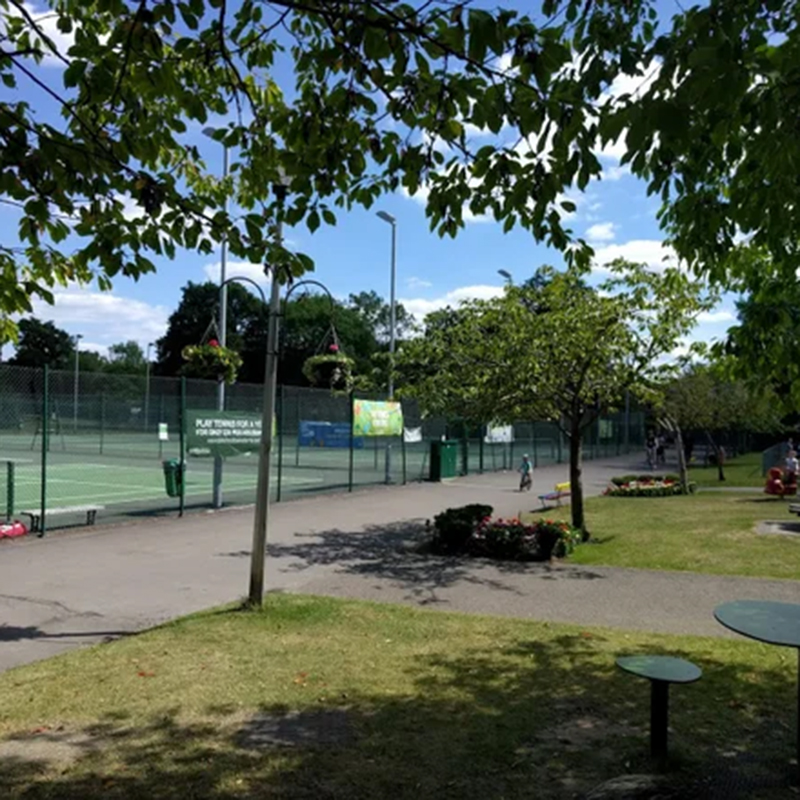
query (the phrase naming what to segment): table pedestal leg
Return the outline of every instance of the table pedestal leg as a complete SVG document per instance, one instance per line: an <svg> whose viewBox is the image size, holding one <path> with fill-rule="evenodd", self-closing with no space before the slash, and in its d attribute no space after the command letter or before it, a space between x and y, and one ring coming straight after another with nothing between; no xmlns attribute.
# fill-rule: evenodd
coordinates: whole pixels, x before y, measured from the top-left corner
<svg viewBox="0 0 800 800"><path fill-rule="evenodd" d="M663 681L651 680L651 756L659 758L665 756L667 752L668 724L668 700L669 684Z"/></svg>

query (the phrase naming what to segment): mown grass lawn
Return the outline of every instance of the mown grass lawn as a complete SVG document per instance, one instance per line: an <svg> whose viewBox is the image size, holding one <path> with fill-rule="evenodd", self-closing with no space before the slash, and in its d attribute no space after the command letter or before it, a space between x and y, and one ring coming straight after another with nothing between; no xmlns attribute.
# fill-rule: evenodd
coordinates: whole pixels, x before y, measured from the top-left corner
<svg viewBox="0 0 800 800"><path fill-rule="evenodd" d="M690 480L695 481L699 487L763 487L766 479L762 476L761 467L762 458L761 453L748 453L726 461L723 470L725 481L720 482L717 465L702 466L702 462L695 462L689 465L689 474Z"/></svg>
<svg viewBox="0 0 800 800"><path fill-rule="evenodd" d="M670 775L675 782L706 782L740 769L777 778L778 788L736 797L778 798L796 796L787 788L793 751L796 667L794 653L750 641L653 635L442 613L321 598L272 595L261 613L226 610L203 613L127 639L0 674L0 796L7 800L76 800L288 798L436 798L557 800L583 796L589 788L610 777L655 769L648 759L649 686L614 668L614 658L622 653L662 652L689 657L706 671L700 683L673 689ZM295 711L312 726L325 719L336 719L325 742L253 748L246 741L260 715L289 724Z"/></svg>
<svg viewBox="0 0 800 800"><path fill-rule="evenodd" d="M716 492L699 490L695 495L657 498L629 497L595 497L586 499L585 510L588 527L595 542L578 546L569 559L571 563L791 579L800 579L800 519L788 512L788 502L756 493ZM798 535L766 535L755 532L757 523L767 520L780 520L798 526ZM527 520L541 517L570 519L569 506L545 513L533 512L523 515Z"/></svg>

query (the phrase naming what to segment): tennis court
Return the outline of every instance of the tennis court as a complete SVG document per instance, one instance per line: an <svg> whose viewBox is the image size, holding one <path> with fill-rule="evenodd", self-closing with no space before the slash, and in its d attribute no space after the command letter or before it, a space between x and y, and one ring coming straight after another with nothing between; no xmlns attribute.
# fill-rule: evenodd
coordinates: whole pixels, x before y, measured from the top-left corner
<svg viewBox="0 0 800 800"><path fill-rule="evenodd" d="M106 506L106 511L98 513L98 519L107 516L127 515L132 511L177 510L179 499L167 497L161 463L137 464L71 462L55 463L53 458L47 464L46 489L47 507L78 506L92 504ZM39 508L41 503L41 465L37 463L24 464L18 463L15 468L13 510L17 515L21 510ZM185 475L185 501L187 506L203 505L211 503L213 470L211 462L189 463ZM224 472L223 488L230 502L252 502L255 498L257 470L255 463L244 468L229 467ZM310 490L325 482L321 476L288 474L281 476L287 490L295 488ZM0 509L4 514L8 506L7 483L4 475L0 487Z"/></svg>

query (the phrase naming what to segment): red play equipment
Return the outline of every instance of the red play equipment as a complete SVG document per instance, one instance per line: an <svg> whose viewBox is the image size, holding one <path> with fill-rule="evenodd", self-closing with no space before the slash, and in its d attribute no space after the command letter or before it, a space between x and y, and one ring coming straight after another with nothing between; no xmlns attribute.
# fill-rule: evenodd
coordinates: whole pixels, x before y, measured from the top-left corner
<svg viewBox="0 0 800 800"><path fill-rule="evenodd" d="M768 471L766 484L764 490L767 494L783 497L789 495L795 495L797 492L797 486L796 481L789 484L784 484L783 479L783 474L780 468L774 467Z"/></svg>
<svg viewBox="0 0 800 800"><path fill-rule="evenodd" d="M12 538L26 535L28 531L27 527L21 522L17 520L10 522L0 523L0 539L5 538Z"/></svg>

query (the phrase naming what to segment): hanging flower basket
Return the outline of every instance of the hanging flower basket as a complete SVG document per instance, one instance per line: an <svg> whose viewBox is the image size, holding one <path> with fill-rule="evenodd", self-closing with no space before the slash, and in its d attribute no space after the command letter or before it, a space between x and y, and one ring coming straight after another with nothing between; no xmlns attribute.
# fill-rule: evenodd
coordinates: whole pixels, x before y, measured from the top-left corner
<svg viewBox="0 0 800 800"><path fill-rule="evenodd" d="M338 347L334 350L332 345L328 354L309 357L303 364L303 373L313 387L328 388L335 391L348 391L352 388L353 378L353 360L338 351Z"/></svg>
<svg viewBox="0 0 800 800"><path fill-rule="evenodd" d="M235 351L229 348L221 346L216 339L210 339L207 344L185 346L181 352L182 357L186 362L183 372L188 377L211 379L224 382L229 385L235 383L238 371L243 362L241 356Z"/></svg>

